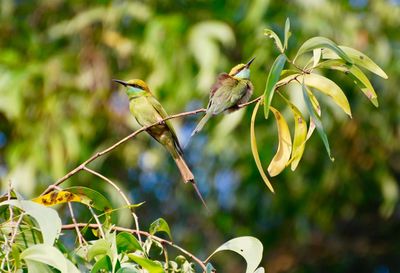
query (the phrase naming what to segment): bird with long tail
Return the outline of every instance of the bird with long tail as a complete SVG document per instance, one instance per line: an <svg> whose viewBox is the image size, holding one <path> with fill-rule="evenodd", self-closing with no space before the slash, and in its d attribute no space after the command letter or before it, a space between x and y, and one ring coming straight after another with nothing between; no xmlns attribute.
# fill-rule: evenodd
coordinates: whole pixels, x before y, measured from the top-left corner
<svg viewBox="0 0 400 273"><path fill-rule="evenodd" d="M130 111L141 126L145 127L149 126L146 130L151 136L165 147L171 155L175 162L185 183L191 182L197 194L205 207L208 208L196 184L194 176L183 158L183 152L173 127L170 120L164 120L168 115L158 100L154 97L146 83L139 79L135 79L127 81L117 80L112 80L124 86L130 102L129 105ZM158 122L158 125L151 126L156 123Z"/></svg>

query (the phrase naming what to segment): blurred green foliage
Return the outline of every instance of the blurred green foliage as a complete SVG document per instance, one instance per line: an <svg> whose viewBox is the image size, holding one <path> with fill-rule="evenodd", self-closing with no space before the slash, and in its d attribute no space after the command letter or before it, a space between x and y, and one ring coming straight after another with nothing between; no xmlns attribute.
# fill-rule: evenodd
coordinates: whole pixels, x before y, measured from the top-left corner
<svg viewBox="0 0 400 273"><path fill-rule="evenodd" d="M334 106L325 108L322 118L336 162L330 162L319 139L315 134L308 143L301 163L294 173L288 169L273 179L276 194L272 195L265 186L252 159L249 136L251 108L213 119L201 135L195 138L186 149L186 155L212 211L210 215L203 212L190 187L185 187L169 155L147 135L143 134L93 163L92 167L120 184L135 202L147 201L136 211L145 226L161 216L167 219L176 241L200 254L208 253L229 238L245 235L255 236L264 243L264 264L268 272L396 272L400 270L399 218L400 144L400 97L397 92L400 81L400 5L398 0L302 1L109 1L27 1L1 0L0 8L0 176L4 191L10 180L17 190L32 198L51 183L94 153L127 135L138 126L129 113L127 99L123 91L110 82L112 78L124 79L143 78L170 114L205 106L209 89L217 74L236 64L257 56L252 68L252 78L257 96L262 94L270 66L279 53L263 34L263 28L272 28L282 37L286 16L291 19L292 33L288 52L294 54L302 42L315 35L328 37L339 44L353 47L365 53L380 65L390 77L387 81L369 73L381 106L376 110L349 79L334 71L326 71L326 75L338 82L350 100L353 118L349 119ZM272 119L266 121L259 115L256 127L260 156L265 165L272 157L277 147L276 128ZM87 174L79 174L70 180L70 185L88 186L105 192L115 204L123 205L117 194L94 177ZM199 116L174 121L181 142L185 143ZM243 272L239 261L224 265L224 272ZM292 98L301 97L301 89L291 86L285 89ZM129 225L128 218L121 211L120 224ZM285 105L277 96L273 101L277 107ZM330 103L321 97L322 104Z"/></svg>

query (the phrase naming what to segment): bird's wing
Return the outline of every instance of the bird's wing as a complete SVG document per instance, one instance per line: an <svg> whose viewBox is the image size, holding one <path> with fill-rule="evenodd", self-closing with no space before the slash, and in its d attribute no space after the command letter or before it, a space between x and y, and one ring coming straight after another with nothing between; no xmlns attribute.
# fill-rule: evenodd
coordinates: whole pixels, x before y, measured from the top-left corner
<svg viewBox="0 0 400 273"><path fill-rule="evenodd" d="M212 86L210 90L210 99L214 96L216 92L222 85L233 86L237 83L237 79L233 78L233 77L226 73L222 73L220 74L219 74L216 81Z"/></svg>
<svg viewBox="0 0 400 273"><path fill-rule="evenodd" d="M154 96L150 95L151 96L147 96L147 98L150 103L153 107L158 113L162 119L163 119L169 116L168 115L167 113L160 103ZM168 128L174 140L175 145L181 155L183 152L183 151L180 145L175 131L170 120L167 120L163 122L165 123L165 124Z"/></svg>

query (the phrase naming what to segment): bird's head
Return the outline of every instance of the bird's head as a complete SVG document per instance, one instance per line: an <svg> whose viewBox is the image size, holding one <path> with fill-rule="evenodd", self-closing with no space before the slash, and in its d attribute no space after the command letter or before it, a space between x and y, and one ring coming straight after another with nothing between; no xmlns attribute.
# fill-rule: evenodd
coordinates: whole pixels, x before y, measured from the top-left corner
<svg viewBox="0 0 400 273"><path fill-rule="evenodd" d="M233 67L229 73L229 75L237 78L244 79L249 79L250 77L250 66L253 61L254 61L255 57L253 57L250 61L245 64L239 64Z"/></svg>
<svg viewBox="0 0 400 273"><path fill-rule="evenodd" d="M128 95L132 95L144 92L149 93L150 93L150 90L146 83L142 80L138 79L134 79L124 82L126 81L118 80L114 79L113 81L123 85L126 87L126 91Z"/></svg>

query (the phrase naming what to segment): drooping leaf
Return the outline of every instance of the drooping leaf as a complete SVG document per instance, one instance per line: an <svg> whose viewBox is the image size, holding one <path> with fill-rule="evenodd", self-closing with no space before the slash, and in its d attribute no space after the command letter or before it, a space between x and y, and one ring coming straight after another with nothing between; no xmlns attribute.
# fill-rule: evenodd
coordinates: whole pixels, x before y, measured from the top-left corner
<svg viewBox="0 0 400 273"><path fill-rule="evenodd" d="M238 253L240 255L246 260L247 264L246 273L253 273L257 268L260 263L262 258L263 248L262 244L257 238L249 236L244 236L242 237L235 238L225 243L218 248L211 254L207 260L211 257L217 253L221 251L228 250Z"/></svg>
<svg viewBox="0 0 400 273"><path fill-rule="evenodd" d="M289 18L287 18L285 24L284 45L284 47L285 51L288 47L288 41L291 35L290 28L290 22Z"/></svg>
<svg viewBox="0 0 400 273"><path fill-rule="evenodd" d="M337 70L341 71L350 76L368 99L371 101L374 106L378 107L378 102L377 95L371 83L366 75L355 65L350 65L339 59L330 59L332 60L325 61L319 64L317 68L325 68Z"/></svg>
<svg viewBox="0 0 400 273"><path fill-rule="evenodd" d="M256 115L258 111L261 101L258 101L255 106L252 115L251 121L250 130L251 148L254 159L259 172L265 183L270 190L270 191L274 193L274 190L272 186L263 169L260 159L258 151L256 138L255 134L255 130L254 128Z"/></svg>
<svg viewBox="0 0 400 273"><path fill-rule="evenodd" d="M312 103L307 91L304 81L303 80L302 87L303 99L304 99L306 106L307 109L309 113L322 140L327 152L329 157L333 162L334 158L331 155L331 153L328 139L324 130L323 127L322 123L319 117L315 112L313 108Z"/></svg>
<svg viewBox="0 0 400 273"><path fill-rule="evenodd" d="M82 201L81 197L68 191L62 190L64 191L54 191L42 196L37 197L31 200L34 202L41 204L45 206L52 206L58 204L69 202L82 202Z"/></svg>
<svg viewBox="0 0 400 273"><path fill-rule="evenodd" d="M363 67L377 75L385 79L389 79L386 73L374 62L366 55L363 53L353 48L348 47L344 46L339 46L339 48L349 56L356 65ZM324 50L322 56L325 59L338 59L339 57L337 53L333 51L329 50Z"/></svg>
<svg viewBox="0 0 400 273"><path fill-rule="evenodd" d="M105 269L106 272L112 272L112 263L110 257L106 255L99 259L94 265L91 271L91 273L96 273L102 270L103 273Z"/></svg>
<svg viewBox="0 0 400 273"><path fill-rule="evenodd" d="M132 233L124 232L120 232L116 237L116 238L118 253L125 252L133 252L137 250L142 251L143 253L143 249L140 244L136 237L131 234Z"/></svg>
<svg viewBox="0 0 400 273"><path fill-rule="evenodd" d="M158 232L164 232L168 235L171 240L172 238L169 226L167 222L162 218L160 218L156 220L151 224L149 229L150 233L151 234L153 235Z"/></svg>
<svg viewBox="0 0 400 273"><path fill-rule="evenodd" d="M310 99L314 110L317 114L320 118L321 116L321 110L320 105L318 101L312 92L307 89L308 95ZM308 140L311 136L313 133L315 129L315 124L311 116L310 117L310 125L307 134L306 140Z"/></svg>
<svg viewBox="0 0 400 273"><path fill-rule="evenodd" d="M21 253L20 257L27 262L39 263L45 264L53 267L57 269L63 273L79 273L80 271L74 266L72 262L67 259L58 249L52 246L43 244L38 244L30 247L26 249ZM30 270L27 271L31 272Z"/></svg>
<svg viewBox="0 0 400 273"><path fill-rule="evenodd" d="M281 53L285 52L284 51L284 48L280 39L276 33L270 29L264 29L264 35L265 35L270 38L274 40L276 46Z"/></svg>
<svg viewBox="0 0 400 273"><path fill-rule="evenodd" d="M32 201L26 200L8 200L1 203L0 202L0 206L5 205L10 205L18 207L36 220L42 233L43 243L47 245L53 245L55 240L58 236L61 230L62 223L60 218L55 210L36 203Z"/></svg>
<svg viewBox="0 0 400 273"><path fill-rule="evenodd" d="M323 76L317 74L311 73L313 74L307 74L298 76L297 78L300 82L304 82L306 86L312 87L318 90L332 98L335 103L347 114L351 117L351 112L349 103L345 94L337 84L331 80Z"/></svg>
<svg viewBox="0 0 400 273"><path fill-rule="evenodd" d="M294 119L295 127L293 140L293 144L291 157L287 164L291 164L291 170L294 171L297 167L302 157L305 147L306 140L307 134L307 125L305 120L302 114L298 108L292 103L282 95L281 95L285 102L288 104L292 111Z"/></svg>
<svg viewBox="0 0 400 273"><path fill-rule="evenodd" d="M266 86L264 92L264 115L266 119L268 118L269 110L273 96L275 92L275 87L278 81L286 61L286 57L284 54L280 54L276 59L273 64L271 68L267 79Z"/></svg>
<svg viewBox="0 0 400 273"><path fill-rule="evenodd" d="M353 60L340 48L334 42L327 38L323 37L315 37L311 38L305 42L303 44L298 51L295 58L293 59L295 60L301 55L312 50L319 48L326 48L330 49L336 53L342 59L349 63L353 63Z"/></svg>
<svg viewBox="0 0 400 273"><path fill-rule="evenodd" d="M47 265L43 263L34 261L26 260L25 262L29 273L54 273L54 271Z"/></svg>
<svg viewBox="0 0 400 273"><path fill-rule="evenodd" d="M278 132L278 139L279 139L277 151L270 163L268 167L268 172L272 177L277 175L283 171L286 165L290 158L292 147L292 143L289 128L285 119L280 112L271 106L270 108L274 115L277 122Z"/></svg>
<svg viewBox="0 0 400 273"><path fill-rule="evenodd" d="M148 271L150 272L148 273L163 273L165 272L161 264L161 263L148 259L142 256L139 256L135 254L128 254L128 257L136 263L140 265L140 266Z"/></svg>

